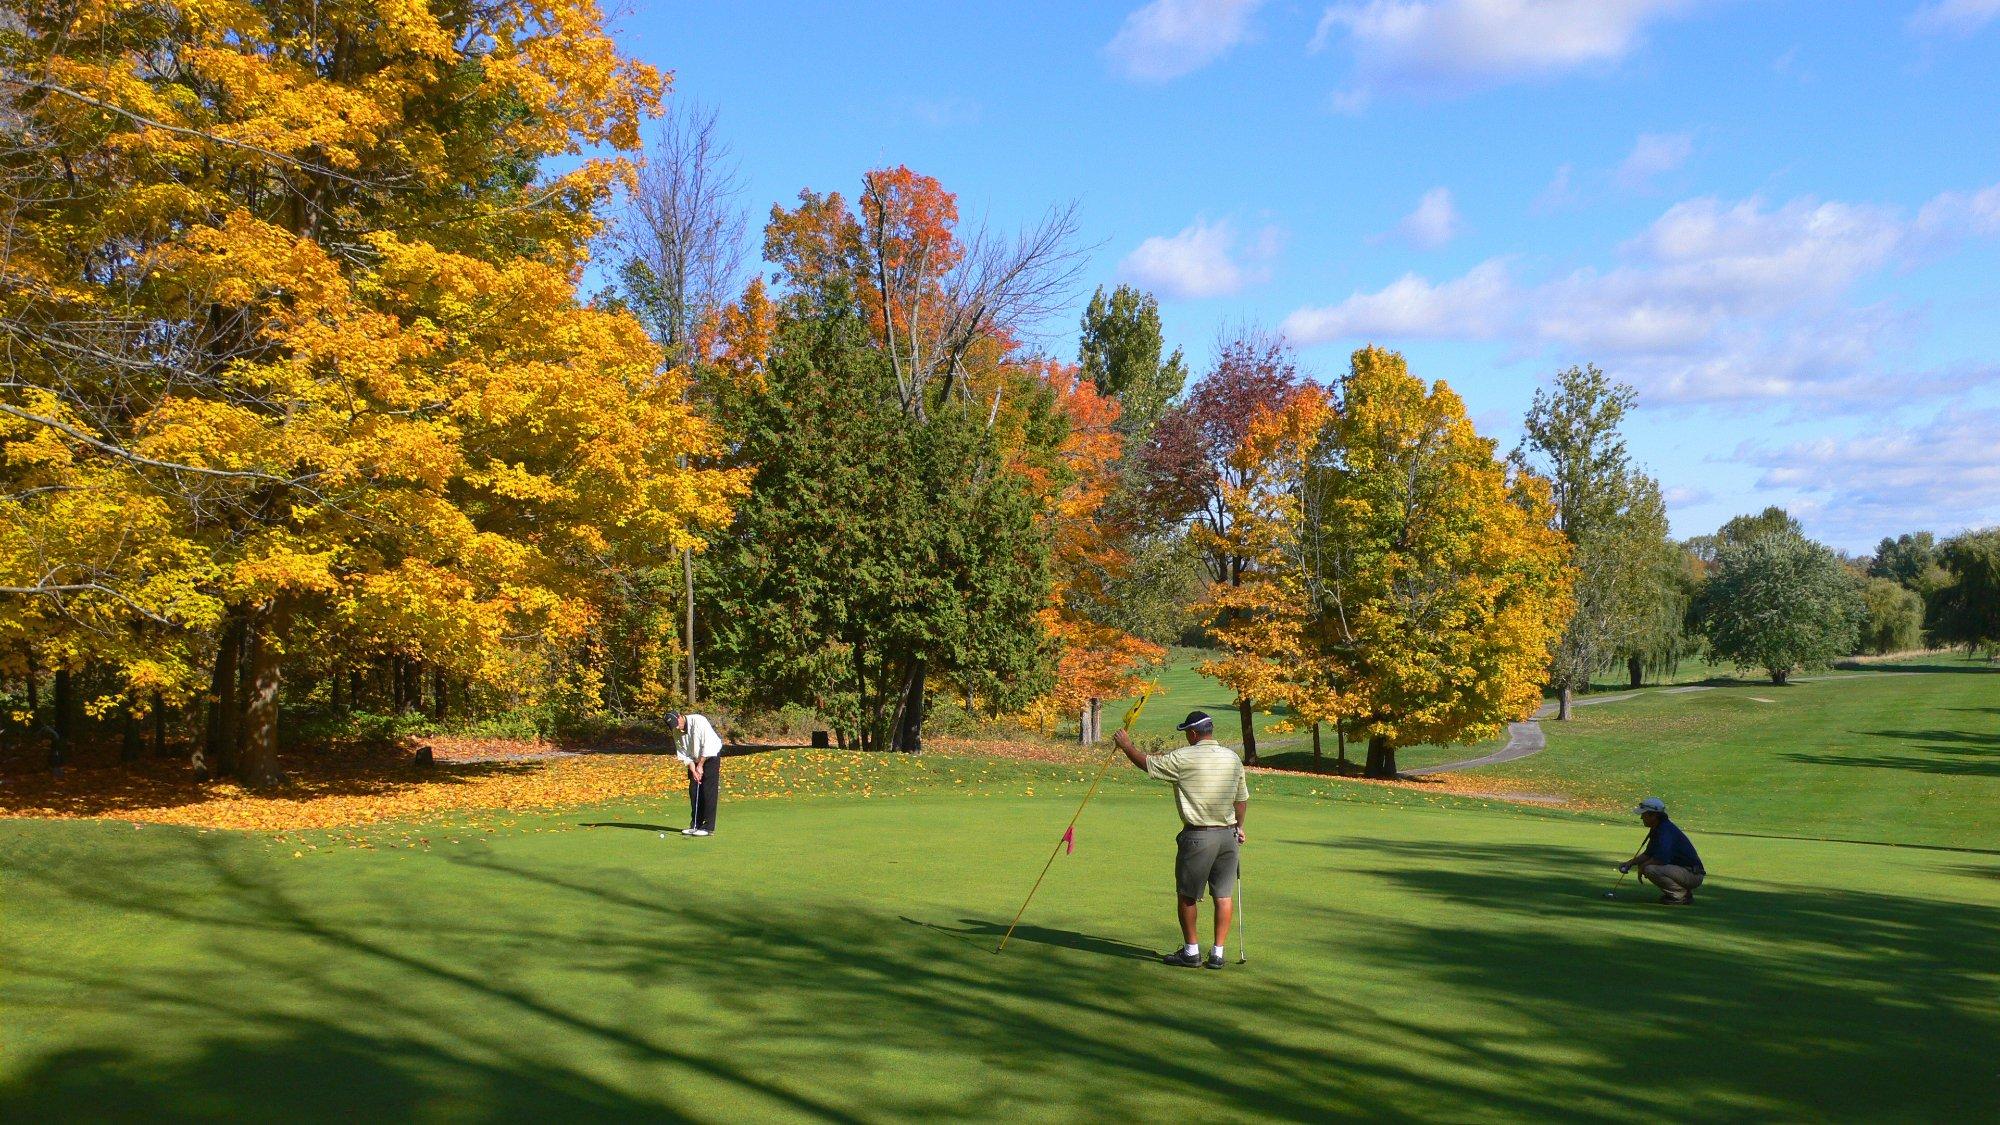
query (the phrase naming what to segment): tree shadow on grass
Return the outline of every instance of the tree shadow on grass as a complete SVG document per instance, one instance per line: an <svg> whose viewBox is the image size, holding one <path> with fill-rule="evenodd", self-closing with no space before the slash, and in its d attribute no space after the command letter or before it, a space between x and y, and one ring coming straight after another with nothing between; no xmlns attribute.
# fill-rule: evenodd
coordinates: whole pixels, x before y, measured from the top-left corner
<svg viewBox="0 0 2000 1125"><path fill-rule="evenodd" d="M1637 1050L1620 1068L1626 1081L1644 1082L1645 1059L1672 1059L1679 1117L1964 1118L1986 1116L2000 1103L2000 1082L1989 1053L2000 1037L2000 991L1982 955L2000 921L2000 902L1989 905L1831 889L1802 892L1722 875L1704 886L1692 910L1603 900L1605 859L1600 853L1556 846L1472 846L1350 838L1341 846L1367 873L1429 900L1539 924L1492 931L1446 924L1403 925L1385 944L1382 955L1418 957L1458 989L1504 995L1507 1007L1558 1028L1596 1023ZM1994 869L1971 867L1966 872L1999 878ZM1369 854L1394 862L1367 865Z"/></svg>
<svg viewBox="0 0 2000 1125"><path fill-rule="evenodd" d="M1326 884L1312 869L1266 906L1325 923L1313 931L1366 946L1366 963L1404 973L1408 1002L1368 1009L1329 973L1160 973L1049 929L1037 957L995 957L971 943L997 924L964 918L965 942L936 942L887 913L850 903L743 904L666 870L577 870L574 860L474 852L452 858L451 878L415 884L394 864L358 867L342 895L316 902L267 858L208 835L181 840L206 892L167 894L148 865L110 866L77 879L58 864L8 865L9 891L186 932L222 962L127 956L82 960L57 947L19 950L1 983L10 1017L57 1023L71 1010L130 1011L144 1047L63 1051L28 1061L0 1087L0 1117L27 1120L93 1105L100 1074L134 1116L352 1118L355 1104L390 1116L877 1119L1516 1118L1658 1119L1661 1060L1671 1060L1677 1116L1713 1118L1971 1117L1994 1102L1989 1046L2000 1034L2000 1007L1979 954L2000 922L1996 908L1849 892L1804 893L1724 880L1699 909L1680 912L1601 902L1605 857L1578 849L1344 839L1333 874L1360 873L1405 889L1422 916L1358 916L1308 890ZM1311 944L1272 956L1318 957Z"/></svg>
<svg viewBox="0 0 2000 1125"><path fill-rule="evenodd" d="M1781 756L1787 760L1804 764L1905 770L1947 776L2000 776L2000 735L1984 732L1950 730L1938 728L1922 730L1883 730L1852 732L1859 735L1898 742L1912 752L1903 754L1856 754L1789 752Z"/></svg>
<svg viewBox="0 0 2000 1125"><path fill-rule="evenodd" d="M578 1071L518 1056L488 1062L410 1035L376 1033L323 1020L266 1013L252 1032L172 1037L174 1044L155 1050L77 1048L46 1056L0 1088L0 1114L17 1121L55 1120L211 1121L223 1118L274 1121L409 1121L447 1117L466 1120L691 1121L699 1119L667 1104L598 1082Z"/></svg>
<svg viewBox="0 0 2000 1125"><path fill-rule="evenodd" d="M2000 777L2000 760L1963 760L1944 758L1929 758L1911 755L1855 755L1788 752L1782 755L1785 760L1811 765L1855 767L1877 769L1890 769L1952 777ZM1954 748L1941 746L1927 746L1915 748L1940 753L1965 753Z"/></svg>
<svg viewBox="0 0 2000 1125"><path fill-rule="evenodd" d="M1078 950L1118 958L1135 958L1158 961L1160 954L1148 948L1120 940L1075 931L1024 923L1013 928L1008 944L1023 943ZM970 918L960 918L956 929L902 915L901 921L966 941L989 952L997 952L1000 941L1008 933L1008 923Z"/></svg>
<svg viewBox="0 0 2000 1125"><path fill-rule="evenodd" d="M667 833L678 835L683 829L655 824L628 822L578 822L578 828L609 828Z"/></svg>
<svg viewBox="0 0 2000 1125"><path fill-rule="evenodd" d="M1927 730L1887 730L1856 732L1869 736L1909 742L1924 741L1932 743L1959 744L1976 748L1981 751L2000 751L2000 733L1931 729Z"/></svg>

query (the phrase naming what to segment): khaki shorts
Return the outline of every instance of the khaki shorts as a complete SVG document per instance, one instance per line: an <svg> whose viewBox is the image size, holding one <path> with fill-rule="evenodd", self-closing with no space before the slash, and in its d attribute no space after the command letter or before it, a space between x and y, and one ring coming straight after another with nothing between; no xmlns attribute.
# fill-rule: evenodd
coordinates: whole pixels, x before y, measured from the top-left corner
<svg viewBox="0 0 2000 1125"><path fill-rule="evenodd" d="M1215 898L1234 898L1240 861L1235 828L1184 828L1177 836L1176 883L1179 897L1193 901L1201 900L1205 887Z"/></svg>

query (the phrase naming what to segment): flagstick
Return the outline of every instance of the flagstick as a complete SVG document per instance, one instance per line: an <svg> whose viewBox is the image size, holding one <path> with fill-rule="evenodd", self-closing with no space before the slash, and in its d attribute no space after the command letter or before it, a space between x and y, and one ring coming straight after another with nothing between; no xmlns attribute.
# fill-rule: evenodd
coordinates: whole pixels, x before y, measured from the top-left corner
<svg viewBox="0 0 2000 1125"><path fill-rule="evenodd" d="M1070 833L1085 807L1097 790L1099 784L1120 751L1114 742L1112 752L1106 757L1100 770L1065 830L1064 838L1058 840L1028 896L1004 935L995 953L1003 952L1010 937L1052 865L1066 838L1070 838Z"/></svg>

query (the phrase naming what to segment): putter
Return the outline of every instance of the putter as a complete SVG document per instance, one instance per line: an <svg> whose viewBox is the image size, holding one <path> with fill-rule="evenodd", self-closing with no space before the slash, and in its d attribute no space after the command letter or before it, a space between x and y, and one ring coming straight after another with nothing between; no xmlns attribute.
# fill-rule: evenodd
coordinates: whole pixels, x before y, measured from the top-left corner
<svg viewBox="0 0 2000 1125"><path fill-rule="evenodd" d="M1621 870L1614 881L1614 888L1605 892L1604 897L1608 899L1616 897L1616 890L1622 883L1626 873ZM1651 837L1650 830L1647 835L1642 841L1640 847L1642 851ZM1635 868L1634 881L1640 880L1642 876L1635 873L1639 869Z"/></svg>
<svg viewBox="0 0 2000 1125"><path fill-rule="evenodd" d="M1246 915L1244 911L1244 883L1239 860L1238 883L1236 889L1236 913L1237 939L1239 947L1238 965L1247 964L1247 927L1245 923Z"/></svg>

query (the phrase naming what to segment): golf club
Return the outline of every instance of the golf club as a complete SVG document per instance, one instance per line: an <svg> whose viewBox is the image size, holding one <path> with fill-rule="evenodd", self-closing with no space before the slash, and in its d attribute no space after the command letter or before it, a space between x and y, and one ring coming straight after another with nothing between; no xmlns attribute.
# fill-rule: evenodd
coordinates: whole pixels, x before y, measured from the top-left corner
<svg viewBox="0 0 2000 1125"><path fill-rule="evenodd" d="M1621 867L1615 879L1613 889L1606 891L1604 897L1608 899L1616 897L1616 889L1621 885L1627 872ZM1646 836L1642 840L1639 850L1643 851L1651 837L1650 829ZM1635 874L1635 881L1642 879L1642 876Z"/></svg>
<svg viewBox="0 0 2000 1125"><path fill-rule="evenodd" d="M1237 880L1235 908L1236 912L1237 940L1239 951L1238 965L1247 964L1247 933L1246 916L1244 912L1243 877L1239 860L1239 867Z"/></svg>

